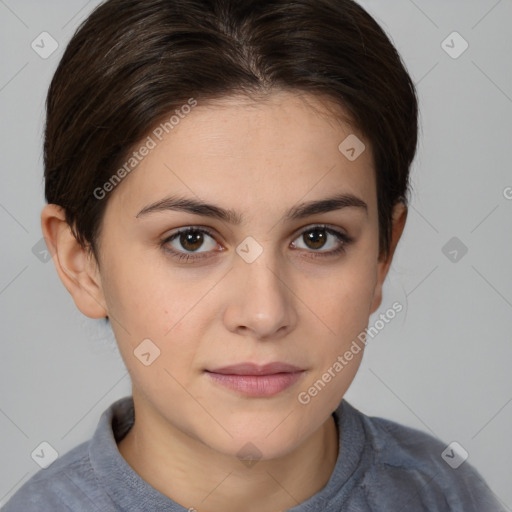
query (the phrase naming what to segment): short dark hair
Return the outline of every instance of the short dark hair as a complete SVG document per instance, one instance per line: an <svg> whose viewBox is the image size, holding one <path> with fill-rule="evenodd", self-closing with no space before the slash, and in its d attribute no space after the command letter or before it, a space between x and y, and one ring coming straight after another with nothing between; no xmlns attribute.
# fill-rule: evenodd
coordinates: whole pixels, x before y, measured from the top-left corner
<svg viewBox="0 0 512 512"><path fill-rule="evenodd" d="M361 6L350 0L108 0L96 8L77 30L67 47L52 80L48 93L44 151L46 200L65 209L66 219L79 243L91 249L95 256L102 218L108 199L98 200L93 191L106 183L133 148L163 119L192 98L205 101L239 93L249 96L278 89L310 93L328 98L348 112L354 125L371 143L376 171L380 250L389 252L393 207L399 202L407 203L410 167L416 151L418 131L418 107L415 87L396 49L381 27Z"/></svg>

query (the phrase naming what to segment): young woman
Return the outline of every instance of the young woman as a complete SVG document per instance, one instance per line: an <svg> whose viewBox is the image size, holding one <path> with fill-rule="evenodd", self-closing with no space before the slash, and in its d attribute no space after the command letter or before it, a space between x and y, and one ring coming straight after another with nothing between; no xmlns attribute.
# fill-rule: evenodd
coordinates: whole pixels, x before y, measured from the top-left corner
<svg viewBox="0 0 512 512"><path fill-rule="evenodd" d="M132 381L133 395L116 402L104 413L92 439L70 451L24 485L9 502L4 511L152 511L245 512L382 511L502 511L478 473L452 447L449 465L442 456L445 444L425 434L382 419L367 417L343 400L362 360L369 317L381 305L383 284L406 220L408 175L417 144L417 101L413 84L392 43L374 20L352 0L108 0L94 11L70 41L48 93L45 145L46 206L42 214L42 229L61 279L84 316L109 319Z"/></svg>

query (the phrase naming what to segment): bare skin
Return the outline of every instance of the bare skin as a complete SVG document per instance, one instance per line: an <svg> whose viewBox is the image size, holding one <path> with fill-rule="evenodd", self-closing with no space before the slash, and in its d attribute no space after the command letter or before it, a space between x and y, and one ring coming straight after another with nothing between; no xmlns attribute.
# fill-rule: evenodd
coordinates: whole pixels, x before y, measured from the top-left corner
<svg viewBox="0 0 512 512"><path fill-rule="evenodd" d="M184 506L202 512L277 512L298 505L322 489L330 479L338 454L338 436L332 415L354 378L362 358L363 350L306 405L298 401L299 393L309 389L362 332L382 300L382 286L406 220L406 207L398 204L394 211L391 249L387 257L379 251L376 179L370 143L347 123L319 113L327 104L313 97L275 91L268 99L253 103L242 97L229 97L207 105L199 104L110 194L102 225L98 262L75 242L61 208L48 204L42 212L42 228L60 277L82 313L94 319L109 316L123 359L131 375L136 416L135 425L118 446L121 454L138 474L159 491ZM262 364L278 361L294 365L302 370L297 381L273 396L255 397L228 388L213 380L208 370L243 362ZM240 223L175 209L139 213L146 207L169 196L186 198L235 212ZM343 195L346 201L299 218L287 215L294 207ZM366 150L353 162L338 150L339 144L352 133L366 144ZM141 363L133 351L147 338L161 353L148 367ZM263 252L250 264L235 249L246 246L249 236ZM192 234L193 250L183 236L170 237L187 226L208 231ZM239 458L248 451L258 460L251 466Z"/></svg>

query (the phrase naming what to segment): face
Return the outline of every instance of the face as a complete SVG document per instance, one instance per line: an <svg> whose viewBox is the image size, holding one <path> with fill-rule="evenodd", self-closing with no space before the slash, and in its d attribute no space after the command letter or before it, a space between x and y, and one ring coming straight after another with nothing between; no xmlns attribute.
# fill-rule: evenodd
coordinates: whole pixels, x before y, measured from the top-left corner
<svg viewBox="0 0 512 512"><path fill-rule="evenodd" d="M122 356L130 373L134 390L155 422L170 426L222 453L235 456L248 442L257 447L263 458L273 458L291 451L323 424L338 405L354 377L362 356L362 350L337 372L331 369L367 326L370 313L378 307L383 276L379 255L376 183L371 150L364 137L349 125L322 114L325 104L310 96L301 97L289 92L278 92L256 104L236 96L197 106L161 142L155 136L156 146L109 196L100 238L100 273L102 293ZM337 147L352 133L366 143L366 150L352 162ZM307 391L317 383L316 393Z"/></svg>

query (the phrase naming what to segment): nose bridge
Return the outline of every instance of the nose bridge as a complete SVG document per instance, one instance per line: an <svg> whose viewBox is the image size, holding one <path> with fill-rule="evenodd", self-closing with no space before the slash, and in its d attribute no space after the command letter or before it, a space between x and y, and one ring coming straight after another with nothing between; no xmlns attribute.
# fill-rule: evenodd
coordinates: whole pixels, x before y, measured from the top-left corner
<svg viewBox="0 0 512 512"><path fill-rule="evenodd" d="M246 333L258 338L266 338L279 335L290 330L296 322L296 314L292 296L283 277L282 263L277 252L271 249L270 243L265 246L257 242L249 237L237 247L237 254L234 261L234 270L231 275L233 293L225 312L225 321L229 329L240 334Z"/></svg>

